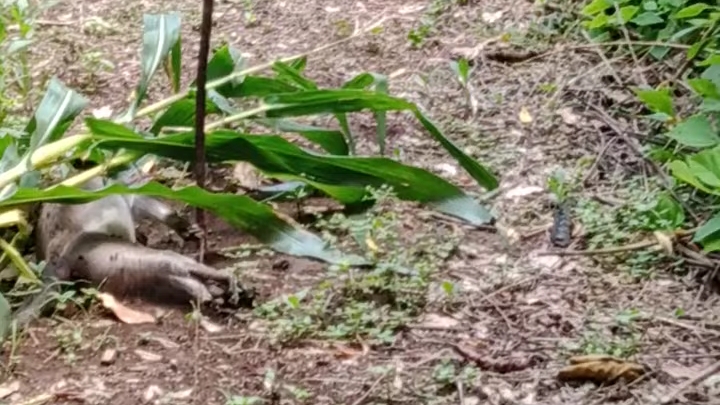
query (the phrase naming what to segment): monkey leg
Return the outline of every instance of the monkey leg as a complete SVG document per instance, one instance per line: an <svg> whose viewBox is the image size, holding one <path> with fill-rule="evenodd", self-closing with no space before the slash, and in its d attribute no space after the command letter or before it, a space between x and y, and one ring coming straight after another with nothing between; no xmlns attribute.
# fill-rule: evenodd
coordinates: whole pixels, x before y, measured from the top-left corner
<svg viewBox="0 0 720 405"><path fill-rule="evenodd" d="M167 250L158 250L97 234L82 236L72 243L72 247L63 255L68 262L73 279L84 279L106 291L120 297L132 296L169 304L186 304L192 301L203 303L210 301L213 297L206 285L207 280L219 282L226 287L232 283L232 277L219 271L199 263L183 255Z"/></svg>

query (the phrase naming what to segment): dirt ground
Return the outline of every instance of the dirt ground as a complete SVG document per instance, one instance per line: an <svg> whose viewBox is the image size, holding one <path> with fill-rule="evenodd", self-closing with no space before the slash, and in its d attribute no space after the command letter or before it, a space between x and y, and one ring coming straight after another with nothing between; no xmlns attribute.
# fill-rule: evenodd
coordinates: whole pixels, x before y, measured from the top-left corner
<svg viewBox="0 0 720 405"><path fill-rule="evenodd" d="M96 308L87 316L42 321L18 344L14 368L2 387L14 387L7 403L20 404L38 397L55 404L240 404L239 396L259 396L265 403L362 404L647 404L666 398L720 357L720 321L715 296L700 297L701 286L691 278L658 269L652 278L636 282L624 273L596 265L589 258L540 255L550 247L546 230L553 218L545 186L547 177L556 167L575 168L579 159L596 156L602 144L598 134L602 123L583 103L613 103L605 77L613 73L594 52L565 46L561 37L549 41L531 29L537 16L532 2L519 0L493 0L456 6L434 17L433 32L419 47L412 47L407 36L430 11L431 2L390 0L334 1L216 0L214 42L228 41L257 63L308 50L341 38L356 24L363 26L384 16L383 30L309 57L307 73L322 86L336 86L363 70L391 74L390 92L421 104L465 150L498 173L503 183L499 194L488 200L512 238L405 209L401 212L410 233L419 217L459 233L463 237L432 281L451 280L462 292L456 305L432 305L398 333L392 345L367 345L361 340L300 340L287 345L272 345L261 322L248 310L221 321L224 330L212 334L186 319L182 312L147 308L136 302L133 307L167 315L157 325L125 325ZM130 1L62 1L44 14L39 31L42 43L34 50L39 70L56 76L89 96L92 108L122 109L138 79L142 14L177 10L183 15L185 85L192 79L197 49L200 1ZM596 344L634 349L633 359L651 371L634 383L605 386L560 383L555 376L574 348ZM263 301L320 281L327 267L322 263L276 255L251 255L242 261L249 271L244 281L258 288ZM482 192L406 115L390 117L389 148L400 150L401 160L433 171L474 193ZM475 64L471 79L478 110L474 118L448 64L457 55L470 56ZM676 397L688 403L718 403L719 380L691 385ZM212 248L232 247L246 241L241 234L213 220ZM616 145L600 168L609 173L634 164L628 152ZM474 377L447 384L437 375L448 367L474 366ZM541 56L521 61L504 61L499 55L510 48L501 35L513 37L513 52L544 52ZM355 132L362 137L361 148L373 154L374 127L357 122ZM106 366L100 359L107 349L117 350L117 359ZM631 314L634 340L625 337L627 316ZM279 388L268 387L268 371L274 373ZM150 244L163 245L165 236L150 235ZM526 109L533 121L521 118ZM674 316L682 308L686 316Z"/></svg>

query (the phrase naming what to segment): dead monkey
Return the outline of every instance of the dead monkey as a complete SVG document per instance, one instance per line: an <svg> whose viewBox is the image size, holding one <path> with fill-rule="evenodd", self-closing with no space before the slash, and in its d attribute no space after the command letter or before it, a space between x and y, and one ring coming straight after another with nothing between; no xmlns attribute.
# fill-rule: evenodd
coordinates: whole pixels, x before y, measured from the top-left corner
<svg viewBox="0 0 720 405"><path fill-rule="evenodd" d="M50 297L50 292L58 287L53 278L64 281L84 280L118 297L140 297L154 302L181 305L191 302L207 303L220 296L228 300L228 294L233 304L249 304L252 294L238 289L233 277L173 251L152 249L136 243L135 223L138 218L150 218L167 224L179 231L185 224L169 207L157 200L142 196L115 196L107 197L84 204L44 204L41 208L36 230L36 255L38 261L46 260L46 267L43 276L45 286L43 291L25 302L16 314L17 323L22 327L41 313ZM103 179L96 177L84 184L81 188L93 190L103 187ZM212 288L211 284L219 284L220 288Z"/></svg>

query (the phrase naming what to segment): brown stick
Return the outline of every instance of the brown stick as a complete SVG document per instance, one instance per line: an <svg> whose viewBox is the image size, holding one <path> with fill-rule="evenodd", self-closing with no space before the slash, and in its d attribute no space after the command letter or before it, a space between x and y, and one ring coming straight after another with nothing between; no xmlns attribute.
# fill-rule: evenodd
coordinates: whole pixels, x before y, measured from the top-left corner
<svg viewBox="0 0 720 405"><path fill-rule="evenodd" d="M198 58L196 85L195 142L196 155L195 162L194 173L197 185L201 188L205 188L206 172L205 137L204 131L206 110L205 106L206 96L207 66L208 62L212 22L213 0L203 0L202 20L200 30L200 46ZM200 229L200 244L198 256L198 261L203 264L206 244L206 224L204 211L200 208L196 208L195 212L197 225Z"/></svg>

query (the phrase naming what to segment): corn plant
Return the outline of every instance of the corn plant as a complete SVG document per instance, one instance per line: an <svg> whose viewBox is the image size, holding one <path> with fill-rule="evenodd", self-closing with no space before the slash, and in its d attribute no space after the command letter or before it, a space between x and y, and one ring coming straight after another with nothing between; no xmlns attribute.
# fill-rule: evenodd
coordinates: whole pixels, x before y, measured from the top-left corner
<svg viewBox="0 0 720 405"><path fill-rule="evenodd" d="M208 211L252 235L278 252L347 265L369 265L368 259L338 251L316 235L284 220L268 205L243 195L210 192L194 186L172 189L154 181L132 187L119 182L97 191L88 191L77 187L90 178L100 175L112 177L132 170L140 159L169 159L184 163L194 161L194 83L182 91L180 21L178 14L145 15L140 81L134 91L134 98L127 110L112 119L86 118L80 130L72 134L65 133L88 103L84 96L51 78L45 95L25 129L25 135L16 139L7 137L0 142L0 226L26 232L25 206L44 202L83 203L114 194L139 194L179 201ZM386 113L390 110L411 113L427 132L484 188L492 191L499 183L492 173L460 150L415 104L388 94L386 77L365 72L353 78L339 89L324 89L303 75L307 59L301 55L246 69L245 62L234 49L224 46L215 51L208 63L206 149L208 163L248 162L269 178L300 183L348 205L365 203L369 187L391 186L399 199L418 202L473 224L482 224L492 220L490 212L456 186L427 171L386 158L357 156L349 123L351 113L368 110L376 117L378 142L384 143ZM71 158L88 156L100 164L46 188L40 187L39 180L46 171L65 164ZM144 105L150 81L162 67L172 82L173 95L154 104ZM13 243L0 239L7 257L12 260L24 281L38 281L37 272L25 263ZM338 121L338 129L302 124L297 118L326 114ZM311 152L287 140L285 134L296 134L322 149L324 153ZM277 134L269 135L243 132L235 128L254 126L266 128ZM151 125L140 125L140 119L150 119ZM271 70L269 75L259 75L262 70Z"/></svg>

